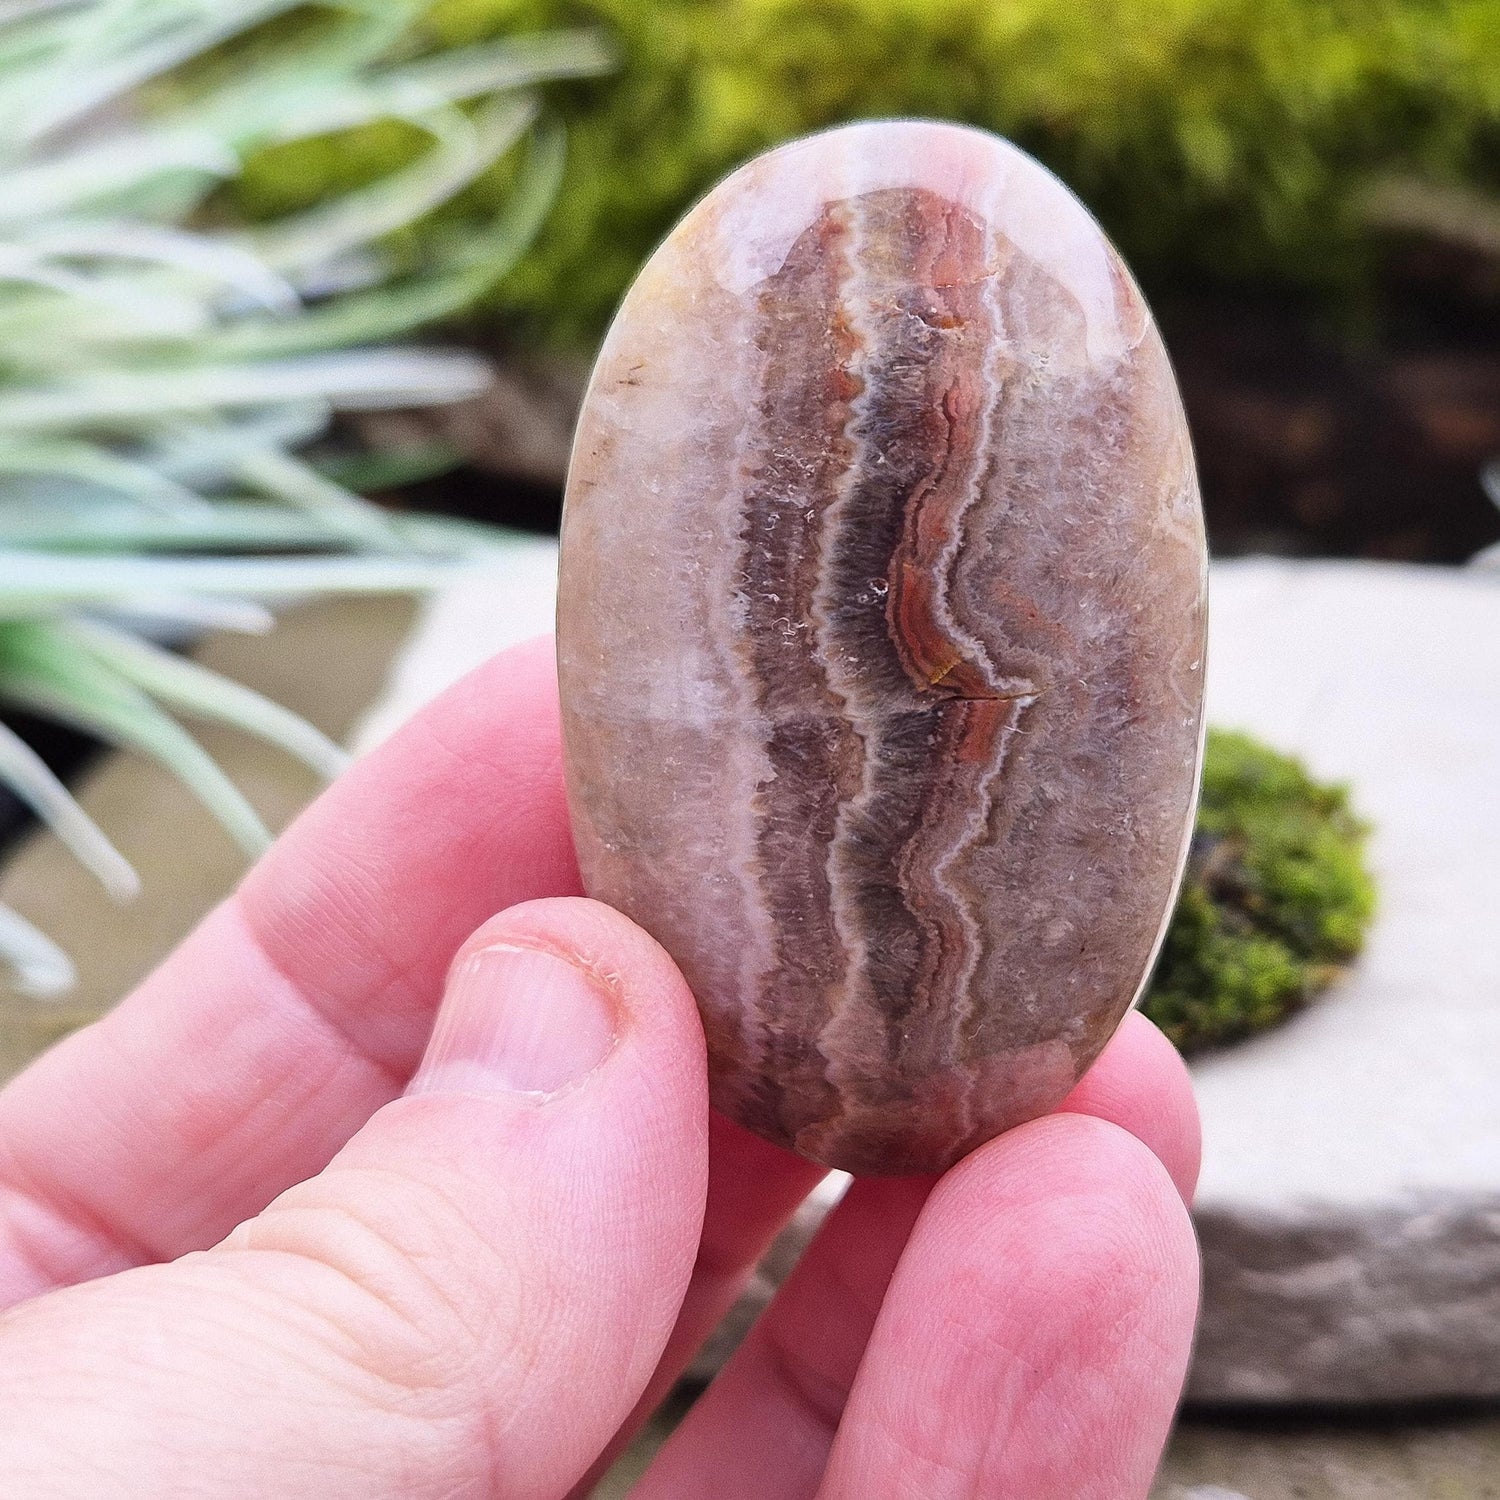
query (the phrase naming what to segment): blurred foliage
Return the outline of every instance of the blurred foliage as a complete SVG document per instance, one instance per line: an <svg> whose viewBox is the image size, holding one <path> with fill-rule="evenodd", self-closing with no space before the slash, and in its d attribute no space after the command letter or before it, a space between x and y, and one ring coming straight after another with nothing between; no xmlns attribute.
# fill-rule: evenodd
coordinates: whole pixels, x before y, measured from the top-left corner
<svg viewBox="0 0 1500 1500"><path fill-rule="evenodd" d="M312 12L298 0L24 0L0 11L0 780L121 900L139 887L135 872L34 748L6 723L13 710L50 717L163 762L252 854L270 840L256 810L181 721L215 719L265 739L331 776L344 754L285 708L160 647L153 634L270 627L265 601L321 593L432 588L503 538L432 518L389 516L348 487L444 466L454 455L433 450L356 453L342 477L315 452L335 414L465 401L487 387L490 367L469 352L404 348L391 340L471 305L515 263L552 201L565 156L559 128L539 121L540 84L601 70L610 60L592 33L548 32L415 57L412 34L426 0L345 0ZM411 159L292 214L267 216L252 230L214 224L210 205L247 156L289 145L317 153L328 135L385 140L399 117ZM401 235L502 159L511 191L493 203L483 232L427 237L421 265L402 265L391 248ZM0 904L0 972L33 996L61 993L73 979L67 954L13 911Z"/></svg>
<svg viewBox="0 0 1500 1500"><path fill-rule="evenodd" d="M555 343L586 343L597 335L635 269L678 214L720 175L767 145L820 126L860 117L911 114L967 120L1013 137L1059 173L1103 220L1150 289L1185 279L1298 287L1345 316L1366 306L1375 256L1362 208L1368 191L1388 176L1485 190L1500 186L1500 19L1495 0L1098 0L1088 7L1043 0L599 0L437 0L424 22L425 42L446 47L533 28L602 22L622 49L622 72L601 82L570 85L560 98L570 125L570 177L544 238L497 296ZM288 211L389 165L413 144L388 125L254 160L241 185L241 204L256 214ZM505 191L505 168L481 180L439 218L484 215Z"/></svg>
<svg viewBox="0 0 1500 1500"><path fill-rule="evenodd" d="M1272 1026L1325 988L1361 947L1374 910L1374 885L1363 860L1367 829L1350 810L1345 788L1317 783L1298 762L1238 733L1211 730L1207 742L1201 806L1183 891L1142 1009L1185 1052L1226 1043Z"/></svg>

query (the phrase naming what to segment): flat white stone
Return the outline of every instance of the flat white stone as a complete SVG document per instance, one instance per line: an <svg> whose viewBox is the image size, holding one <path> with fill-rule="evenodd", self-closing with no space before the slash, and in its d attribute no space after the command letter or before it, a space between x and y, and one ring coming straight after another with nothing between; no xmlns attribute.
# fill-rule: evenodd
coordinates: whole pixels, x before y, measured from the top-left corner
<svg viewBox="0 0 1500 1500"><path fill-rule="evenodd" d="M1358 811L1376 825L1371 849L1382 905L1365 957L1348 983L1286 1028L1204 1061L1196 1069L1200 1101L1214 1122L1258 1119L1256 1131L1212 1129L1200 1192L1205 1205L1224 1197L1280 1204L1309 1194L1329 1203L1362 1203L1422 1187L1482 1192L1500 1189L1500 597L1500 581L1434 569L1255 562L1221 566L1216 575L1209 680L1213 724L1243 728L1304 758L1316 775L1350 782Z"/></svg>
<svg viewBox="0 0 1500 1500"><path fill-rule="evenodd" d="M1347 1401L1500 1394L1500 712L1500 582L1493 575L1374 564L1295 564L1260 561L1222 565L1215 572L1209 664L1210 722L1244 728L1303 757L1317 775L1350 781L1358 810L1376 825L1371 847L1381 905L1366 953L1345 983L1283 1029L1198 1063L1195 1073L1205 1130L1204 1168L1196 1212L1205 1251L1205 1309L1190 1395L1209 1401Z"/></svg>
<svg viewBox="0 0 1500 1500"><path fill-rule="evenodd" d="M355 753L367 752L450 685L500 651L553 629L557 588L558 546L555 538L515 535L496 556L425 598L407 642L392 666L386 690L371 706L350 740Z"/></svg>
<svg viewBox="0 0 1500 1500"><path fill-rule="evenodd" d="M1371 851L1380 884L1380 910L1365 957L1335 991L1276 1032L1198 1062L1195 1071L1205 1128L1205 1161L1196 1214L1205 1252L1205 1310L1189 1395L1207 1402L1332 1402L1500 1395L1500 580L1491 574L1364 563L1299 563L1253 560L1213 568L1208 692L1211 723L1247 730L1304 758L1317 775L1351 782L1357 809L1376 826ZM356 743L364 748L493 651L551 627L555 549L538 540L433 599ZM794 1231L799 1241L810 1235L818 1214L804 1213Z"/></svg>

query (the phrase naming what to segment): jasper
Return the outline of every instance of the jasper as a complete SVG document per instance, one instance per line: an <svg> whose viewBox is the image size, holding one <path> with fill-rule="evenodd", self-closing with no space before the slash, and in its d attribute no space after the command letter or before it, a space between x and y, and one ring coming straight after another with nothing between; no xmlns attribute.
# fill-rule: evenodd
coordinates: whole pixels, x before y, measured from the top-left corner
<svg viewBox="0 0 1500 1500"><path fill-rule="evenodd" d="M939 1172L992 1136L1055 1107L1096 1057L1143 986L1173 904L1191 827L1201 747L1206 552L1189 436L1168 358L1140 291L1093 219L1054 177L1006 141L952 125L892 121L841 128L770 152L731 176L685 217L639 275L605 340L584 404L565 498L558 647L569 803L585 889L638 921L673 955L697 997L707 1035L713 1103L753 1131L826 1165L875 1175Z"/></svg>

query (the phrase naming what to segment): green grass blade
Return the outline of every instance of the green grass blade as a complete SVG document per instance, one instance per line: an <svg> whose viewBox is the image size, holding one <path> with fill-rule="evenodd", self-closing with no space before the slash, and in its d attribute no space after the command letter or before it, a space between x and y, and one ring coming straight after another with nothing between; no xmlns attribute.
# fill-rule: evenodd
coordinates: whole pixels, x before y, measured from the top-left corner
<svg viewBox="0 0 1500 1500"><path fill-rule="evenodd" d="M184 783L249 855L258 855L270 844L270 834L250 804L199 743L129 680L91 656L81 655L54 622L13 622L0 633L0 697L71 724L119 746L133 748L156 759Z"/></svg>
<svg viewBox="0 0 1500 1500"><path fill-rule="evenodd" d="M238 477L251 486L320 520L338 539L357 547L383 551L400 551L400 541L382 512L375 506L327 478L293 456L276 448L247 453L241 461Z"/></svg>
<svg viewBox="0 0 1500 1500"><path fill-rule="evenodd" d="M276 613L267 603L241 598L195 594L151 596L143 595L116 602L87 616L102 618L121 627L144 635L149 639L175 642L210 630L249 635L268 635L276 626Z"/></svg>
<svg viewBox="0 0 1500 1500"><path fill-rule="evenodd" d="M332 454L318 459L315 469L326 478L362 495L397 489L435 478L451 471L462 461L461 451L448 441L434 440L403 443L397 446Z"/></svg>
<svg viewBox="0 0 1500 1500"><path fill-rule="evenodd" d="M75 7L83 0L10 0L3 18L7 27L12 26L17 22Z"/></svg>
<svg viewBox="0 0 1500 1500"><path fill-rule="evenodd" d="M244 453L271 447L297 449L317 439L326 429L332 414L328 401L316 398L300 402L284 402L218 414L211 420L164 421L150 432L140 452L142 460L177 482L204 491L222 491L230 486Z"/></svg>
<svg viewBox="0 0 1500 1500"><path fill-rule="evenodd" d="M98 623L78 621L56 626L56 638L73 643L150 695L178 710L228 724L282 748L329 780L339 774L348 762L347 754L306 720L249 688L129 634Z"/></svg>
<svg viewBox="0 0 1500 1500"><path fill-rule="evenodd" d="M275 614L265 605L248 600L187 595L141 596L112 604L107 612L109 618L124 627L141 630L149 635L165 634L174 639L211 629L253 635L267 634L275 627Z"/></svg>
<svg viewBox="0 0 1500 1500"><path fill-rule="evenodd" d="M242 154L291 133L294 138L339 127L317 125L319 118L340 118L339 111L368 91L368 79L419 19L427 0L389 0L381 5L344 7L353 14L345 24L323 29L318 36L295 35L277 49L265 53L250 72L216 70L209 79L190 73L178 104L168 117L177 128L206 131L230 143ZM357 111L355 123L365 123L379 116Z"/></svg>
<svg viewBox="0 0 1500 1500"><path fill-rule="evenodd" d="M469 238L460 257L404 284L340 298L290 320L247 319L205 341L205 356L227 359L281 358L388 339L456 314L474 303L511 270L536 235L556 199L566 160L565 132L554 122L543 120L533 132L527 156L500 220L492 227Z"/></svg>
<svg viewBox="0 0 1500 1500"><path fill-rule="evenodd" d="M551 80L597 76L610 71L618 62L615 52L601 32L579 28L518 37L438 52L390 71L383 81L385 87L416 95L425 91L441 98L459 100L508 89L524 88Z"/></svg>
<svg viewBox="0 0 1500 1500"><path fill-rule="evenodd" d="M66 482L127 497L159 513L190 515L205 511L208 503L199 495L148 465L119 456L100 446L72 438L10 440L0 437L0 477L26 475ZM0 535L4 530L5 496L0 492Z"/></svg>
<svg viewBox="0 0 1500 1500"><path fill-rule="evenodd" d="M168 416L317 399L343 410L375 410L458 401L481 393L489 378L488 366L477 357L454 351L364 349L293 360L102 373L0 395L0 430L46 432L81 427L104 427L116 430L149 429Z"/></svg>
<svg viewBox="0 0 1500 1500"><path fill-rule="evenodd" d="M10 295L14 297L14 288L23 285L57 297L89 296L92 290L87 280L75 273L37 263L35 257L18 246L0 244L0 284L11 289Z"/></svg>
<svg viewBox="0 0 1500 1500"><path fill-rule="evenodd" d="M126 900L138 893L140 881L135 871L37 753L5 724L0 722L0 783L4 783L70 850L116 900Z"/></svg>
<svg viewBox="0 0 1500 1500"><path fill-rule="evenodd" d="M290 273L299 267L320 266L353 249L375 241L426 215L459 192L520 140L537 116L538 104L532 96L506 97L482 108L472 120L454 107L412 119L433 135L434 146L409 167L387 175L372 186L340 196L302 214L284 219L253 237L258 256L271 267Z"/></svg>
<svg viewBox="0 0 1500 1500"><path fill-rule="evenodd" d="M210 132L160 128L135 131L123 131L60 158L44 160L5 172L0 182L0 222L18 224L33 222L45 215L74 212L95 204L129 205L145 185L166 177L188 178L197 184L189 204L219 181L234 177L240 169L240 160L228 144Z"/></svg>
<svg viewBox="0 0 1500 1500"><path fill-rule="evenodd" d="M14 987L22 993L36 999L53 999L71 989L76 982L76 970L65 952L54 942L8 906L0 905L0 958L10 970Z"/></svg>
<svg viewBox="0 0 1500 1500"><path fill-rule="evenodd" d="M341 547L343 536L320 519L262 501L216 500L191 513L170 513L114 496L76 495L37 502L0 498L0 549L74 553L300 551Z"/></svg>
<svg viewBox="0 0 1500 1500"><path fill-rule="evenodd" d="M354 69L284 79L278 93L245 91L238 118L220 116L215 122L216 132L232 137L241 149L258 142L284 142L353 129L383 119L400 118L492 94L531 87L552 79L594 76L613 67L613 56L598 31L557 31L444 52L380 72L357 76Z"/></svg>
<svg viewBox="0 0 1500 1500"><path fill-rule="evenodd" d="M293 320L245 320L218 334L209 334L199 347L207 358L233 360L280 359L385 341L459 314L513 265L520 252L506 254L503 248L498 251L495 270L467 266L455 273L440 269L392 287L339 297Z"/></svg>
<svg viewBox="0 0 1500 1500"><path fill-rule="evenodd" d="M11 506L0 500L0 562L5 561L5 549L64 554L325 549L342 540L317 518L262 502L214 501L201 515L175 517L117 502L38 506ZM491 551L519 534L479 523L415 514L393 514L386 518L402 551L425 554L424 571L436 559L450 571L466 558ZM231 622L207 612L231 600L201 595L151 596L149 614L229 626ZM453 455L444 445L432 449L445 468ZM424 475L439 465L436 457L421 462ZM34 595L25 613L35 613L37 606ZM109 607L119 610L122 601L115 599ZM51 558L52 563L66 563L67 558Z"/></svg>
<svg viewBox="0 0 1500 1500"><path fill-rule="evenodd" d="M294 288L248 249L225 238L158 225L110 219L71 219L47 222L33 230L19 229L19 237L27 248L46 260L140 263L186 274L238 293L251 302L281 316L294 315L301 305Z"/></svg>
<svg viewBox="0 0 1500 1500"><path fill-rule="evenodd" d="M261 558L96 557L0 551L0 571L7 580L0 597L0 619L24 619L69 608L102 607L134 598L198 594L256 599L294 598L318 594L420 592L452 580L465 561L460 557L377 556Z"/></svg>
<svg viewBox="0 0 1500 1500"><path fill-rule="evenodd" d="M72 45L64 48L48 71L48 92L33 101L20 134L26 143L37 141L238 34L302 4L304 0L218 0L214 6L182 8L176 26L151 25L141 5L123 7L148 25L140 39L112 34L108 16L99 14L99 7L77 18Z"/></svg>

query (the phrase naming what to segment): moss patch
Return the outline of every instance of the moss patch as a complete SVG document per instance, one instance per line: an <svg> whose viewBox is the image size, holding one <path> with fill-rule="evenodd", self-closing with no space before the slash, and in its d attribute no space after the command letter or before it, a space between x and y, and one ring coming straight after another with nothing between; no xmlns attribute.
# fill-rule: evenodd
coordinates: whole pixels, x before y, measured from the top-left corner
<svg viewBox="0 0 1500 1500"><path fill-rule="evenodd" d="M1500 49L1494 45L1494 0L1096 0L1092 5L1059 5L1051 0L487 0L435 0L423 44L460 45L496 35L574 24L601 25L617 42L623 65L614 77L547 92L569 124L572 151L565 191L537 248L502 290L505 307L555 343L587 344L596 337L639 264L686 206L730 168L775 142L834 122L915 113L970 122L1015 138L1060 174L1102 219L1151 293L1184 279L1297 286L1346 314L1368 303L1373 249L1359 206L1371 179L1395 173L1487 191L1500 187ZM410 150L410 143L391 135L251 167L241 190L256 211L280 210ZM485 215L503 197L504 181L478 185L454 211Z"/></svg>
<svg viewBox="0 0 1500 1500"><path fill-rule="evenodd" d="M1347 789L1315 782L1299 762L1238 733L1209 731L1202 799L1182 895L1142 1008L1184 1052L1221 1045L1272 1026L1320 992L1361 947L1374 910L1374 885L1363 858L1368 829L1350 810Z"/></svg>

